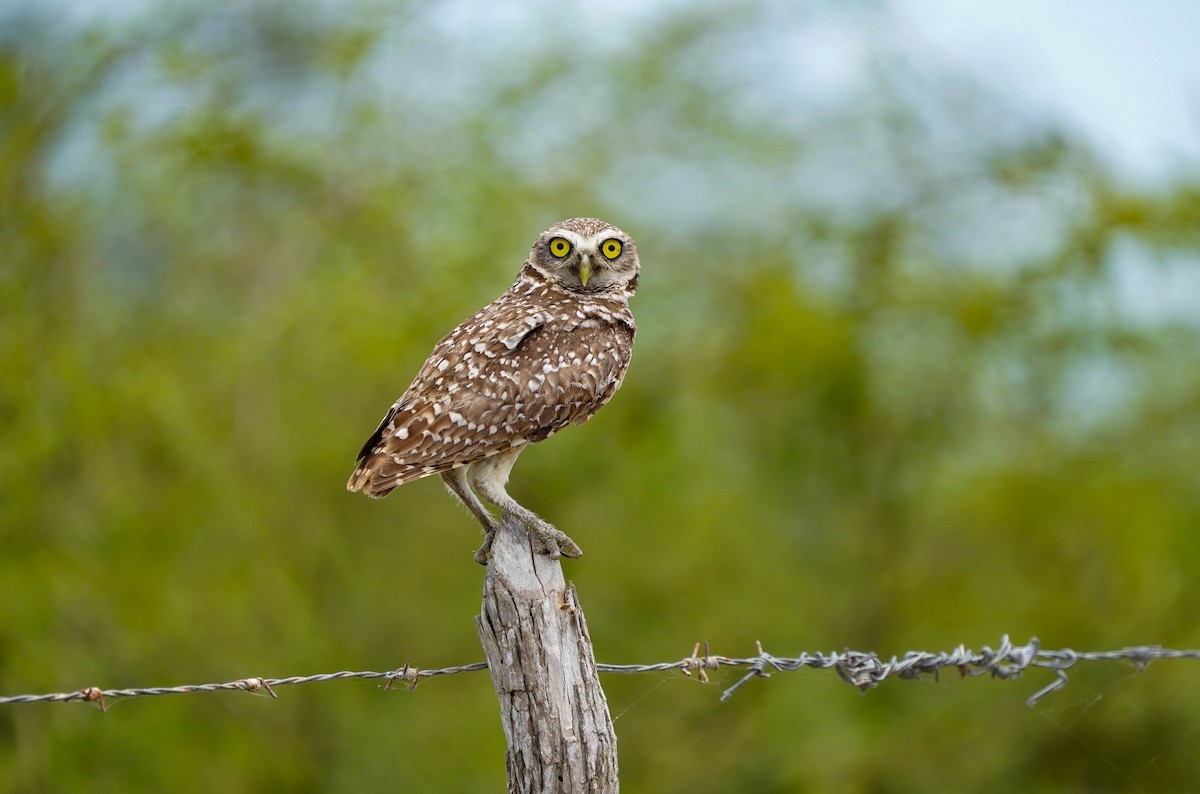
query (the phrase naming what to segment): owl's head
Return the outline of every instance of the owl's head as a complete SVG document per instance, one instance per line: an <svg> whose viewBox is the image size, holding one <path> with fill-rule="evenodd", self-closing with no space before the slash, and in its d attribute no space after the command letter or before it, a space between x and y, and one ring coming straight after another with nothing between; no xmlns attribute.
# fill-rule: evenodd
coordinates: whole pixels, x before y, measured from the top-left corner
<svg viewBox="0 0 1200 794"><path fill-rule="evenodd" d="M530 252L531 265L554 282L572 291L586 294L633 295L637 289L640 267L636 245L630 236L615 226L594 218L573 218L556 223L540 234Z"/></svg>

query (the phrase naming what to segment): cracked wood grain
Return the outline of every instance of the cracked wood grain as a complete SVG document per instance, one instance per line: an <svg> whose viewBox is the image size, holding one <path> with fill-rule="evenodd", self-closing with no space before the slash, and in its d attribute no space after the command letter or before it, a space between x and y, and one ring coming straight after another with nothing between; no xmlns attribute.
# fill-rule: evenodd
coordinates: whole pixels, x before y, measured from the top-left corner
<svg viewBox="0 0 1200 794"><path fill-rule="evenodd" d="M573 586L566 583L559 561L534 552L524 528L506 518L497 532L485 578L482 609L476 623L500 706L502 723L508 744L506 756L509 792L615 792L619 789L615 733L597 673L591 641Z"/></svg>

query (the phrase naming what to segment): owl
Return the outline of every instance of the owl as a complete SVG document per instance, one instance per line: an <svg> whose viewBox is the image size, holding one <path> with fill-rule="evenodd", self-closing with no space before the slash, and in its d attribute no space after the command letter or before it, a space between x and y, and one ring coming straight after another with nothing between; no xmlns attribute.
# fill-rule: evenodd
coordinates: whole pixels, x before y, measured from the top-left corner
<svg viewBox="0 0 1200 794"><path fill-rule="evenodd" d="M544 440L570 424L583 424L606 404L621 384L630 361L636 328L628 303L638 288L640 265L635 242L620 229L595 218L573 218L555 224L539 235L513 284L504 294L460 324L437 344L405 393L395 402L362 447L347 489L381 498L401 484L438 473L450 492L480 521L486 538L474 558L485 566L498 522L480 497L527 529L536 550L553 558L581 556L581 549L568 536L509 496L505 488L512 467L525 446Z"/></svg>

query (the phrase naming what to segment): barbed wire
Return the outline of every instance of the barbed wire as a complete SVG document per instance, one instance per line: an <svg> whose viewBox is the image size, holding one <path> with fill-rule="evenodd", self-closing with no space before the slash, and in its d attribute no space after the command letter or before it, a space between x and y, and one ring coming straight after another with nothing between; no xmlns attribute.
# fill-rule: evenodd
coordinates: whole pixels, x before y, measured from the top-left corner
<svg viewBox="0 0 1200 794"><path fill-rule="evenodd" d="M708 672L724 667L748 667L746 674L720 695L723 703L750 680L805 668L833 669L841 679L865 692L890 678L915 680L926 674L937 679L943 669L955 668L962 678L986 675L1005 680L1017 680L1030 667L1050 670L1056 678L1025 700L1031 707L1044 697L1068 685L1067 670L1081 662L1122 661L1131 663L1140 673L1153 661L1172 659L1200 659L1200 649L1178 650L1154 646L1136 646L1110 651L1042 650L1036 636L1024 645L1013 645L1005 634L996 650L984 645L978 653L961 645L949 652L908 651L903 657L892 656L886 661L873 652L802 653L796 657L777 657L765 651L759 642L756 656L742 658L711 655L707 643L696 643L690 656L676 661L647 664L596 664L599 673L646 673L678 670L708 684ZM251 677L223 683L142 688L108 689L89 687L65 693L0 696L0 704L79 701L97 704L102 712L114 699L202 692L229 691L262 692L277 699L276 687L347 679L386 679L386 691L399 681L411 692L421 679L488 669L486 661L436 669L421 669L407 664L390 672L349 671L282 678Z"/></svg>

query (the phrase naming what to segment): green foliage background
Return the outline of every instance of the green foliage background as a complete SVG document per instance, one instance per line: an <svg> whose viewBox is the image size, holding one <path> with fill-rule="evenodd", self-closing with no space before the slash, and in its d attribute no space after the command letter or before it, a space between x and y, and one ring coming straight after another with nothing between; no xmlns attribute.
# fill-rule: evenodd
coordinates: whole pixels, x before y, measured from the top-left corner
<svg viewBox="0 0 1200 794"><path fill-rule="evenodd" d="M563 217L597 214L635 235L644 259L638 347L624 390L593 422L525 453L512 492L579 540L587 556L570 564L602 662L671 661L708 639L717 653L749 656L757 639L777 655L849 647L889 654L1040 637L1046 646L1106 649L1138 644L1200 646L1200 312L1200 171L1183 167L1169 183L1133 184L1115 175L1102 151L904 47L879 6L728 2L628 11L619 25L599 7L266 3L220 6L179 2L98 16L10 7L0 21L0 694L187 683L355 669L446 666L481 659L473 627L483 571L471 561L478 531L432 480L375 503L342 490L356 449L444 331L506 288L538 230ZM606 677L628 791L850 791L1166 789L1199 787L1200 675L1183 661L1149 669L1079 669L1069 688L1029 710L1022 700L1050 679L893 682L863 697L825 672L779 675L717 703L728 672L707 688L679 675ZM0 707L0 791L496 790L503 785L503 741L489 679L478 673L428 682L410 694L359 681L282 690L278 702L235 693L120 702L104 714L79 704ZM841 64L804 59L826 35L858 31Z"/></svg>

